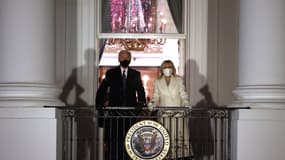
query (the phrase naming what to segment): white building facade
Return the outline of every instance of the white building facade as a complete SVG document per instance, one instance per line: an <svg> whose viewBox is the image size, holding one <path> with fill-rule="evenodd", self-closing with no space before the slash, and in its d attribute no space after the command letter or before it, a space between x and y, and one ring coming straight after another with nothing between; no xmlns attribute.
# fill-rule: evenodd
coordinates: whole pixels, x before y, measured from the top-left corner
<svg viewBox="0 0 285 160"><path fill-rule="evenodd" d="M59 160L61 156L60 130L60 110L53 108L47 108L43 106L63 106L64 104L60 99L62 89L73 69L80 67L76 81L84 89L84 93L77 95L77 89L71 91L71 98L67 100L71 104L79 97L89 105L94 105L94 100L97 84L98 51L97 20L99 13L96 0L0 0L0 133L0 158L7 160L27 159L32 160ZM282 150L285 146L284 136L285 132L285 65L283 61L285 57L285 20L283 16L285 12L285 0L187 0L186 6L187 12L185 19L187 20L185 51L188 63L184 66L190 71L186 75L186 84L192 105L202 99L199 89L207 83L216 104L231 107L250 107L250 110L241 109L233 112L231 138L232 160L265 160L269 159L276 160L284 159L285 154Z"/></svg>

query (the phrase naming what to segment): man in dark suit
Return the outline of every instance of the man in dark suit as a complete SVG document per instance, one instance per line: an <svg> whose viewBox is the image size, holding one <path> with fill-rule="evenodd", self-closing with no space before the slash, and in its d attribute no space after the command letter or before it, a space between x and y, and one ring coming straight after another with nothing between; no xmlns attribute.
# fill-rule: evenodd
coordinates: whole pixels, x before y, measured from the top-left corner
<svg viewBox="0 0 285 160"><path fill-rule="evenodd" d="M107 71L105 78L101 83L97 91L96 98L96 106L98 110L102 109L105 107L135 107L134 113L138 113L144 107L146 103L145 93L141 78L141 73L129 67L131 60L131 53L126 50L121 50L118 55L118 60L120 63L120 65ZM123 151L124 145L124 138L127 131L131 125L135 122L134 119L121 118L109 116L110 117L105 117L98 122L105 128L105 141L107 153L107 159L127 159L126 152ZM122 117L126 115L120 114Z"/></svg>
<svg viewBox="0 0 285 160"><path fill-rule="evenodd" d="M96 97L96 101L97 107L102 107L106 106L119 107L124 106L133 107L137 107L137 109L141 109L141 108L146 102L145 93L141 78L141 73L129 67L131 60L131 54L128 50L123 50L119 52L118 58L120 65L114 68L107 71L105 77L97 91ZM124 91L123 77L123 73L125 70L126 78L125 90ZM106 93L109 88L108 99L106 99Z"/></svg>

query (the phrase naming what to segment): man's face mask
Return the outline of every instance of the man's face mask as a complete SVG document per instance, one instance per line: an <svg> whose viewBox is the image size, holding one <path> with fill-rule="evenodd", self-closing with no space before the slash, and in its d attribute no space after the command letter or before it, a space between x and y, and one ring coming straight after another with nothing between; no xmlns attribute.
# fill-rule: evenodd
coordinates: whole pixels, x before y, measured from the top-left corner
<svg viewBox="0 0 285 160"><path fill-rule="evenodd" d="M130 62L129 60L122 60L124 61L120 61L120 65L125 68L129 66Z"/></svg>

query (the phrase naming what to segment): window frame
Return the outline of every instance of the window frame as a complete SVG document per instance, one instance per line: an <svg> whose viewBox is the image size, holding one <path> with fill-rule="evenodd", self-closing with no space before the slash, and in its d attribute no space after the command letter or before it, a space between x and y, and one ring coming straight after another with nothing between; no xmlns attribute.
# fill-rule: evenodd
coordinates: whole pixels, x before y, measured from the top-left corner
<svg viewBox="0 0 285 160"><path fill-rule="evenodd" d="M183 17L184 17L182 22L183 24L183 33L103 33L101 32L102 12L102 0L98 0L97 2L96 0L97 12L97 16L98 14L96 21L97 26L96 27L96 40L98 45L100 40L100 39L117 38L124 39L126 38L131 39L135 37L137 39L153 39L157 38L174 39L179 39L181 43L180 45L181 47L180 53L181 55L179 59L180 65L179 64L180 70L179 75L184 77L185 73L185 66L187 57L185 44L187 36L187 24L188 24L187 20L188 20L186 15L189 15L187 9L188 3L190 3L186 0L183 0L183 5L184 7L182 12ZM97 58L95 59L99 59L99 54L97 54ZM97 50L101 50L98 48L97 46ZM99 61L97 63L99 66Z"/></svg>

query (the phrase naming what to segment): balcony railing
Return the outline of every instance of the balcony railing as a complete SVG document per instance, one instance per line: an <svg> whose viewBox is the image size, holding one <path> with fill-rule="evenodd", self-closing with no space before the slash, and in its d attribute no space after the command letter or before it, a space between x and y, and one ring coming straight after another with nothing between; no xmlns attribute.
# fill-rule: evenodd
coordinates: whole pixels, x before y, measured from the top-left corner
<svg viewBox="0 0 285 160"><path fill-rule="evenodd" d="M162 126L168 132L170 146L164 155L157 155L165 157L162 159L182 159L205 160L230 160L231 149L230 138L230 128L231 112L234 108L218 107L211 108L209 107L203 107L190 109L182 107L163 107L150 111L146 109L139 111L131 107L112 107L98 111L93 107L65 107L60 110L62 110L62 118L63 136L62 140L63 148L62 160L122 160L131 159L128 154L135 154L134 159L153 159L157 154L150 149L159 150L158 148L160 141L152 141L156 135L155 131L146 129L145 134L143 129L139 130L141 126L142 122L156 122ZM125 139L128 134L134 140L128 145L133 145L130 151L125 148L126 143ZM158 131L164 136L160 128Z"/></svg>

